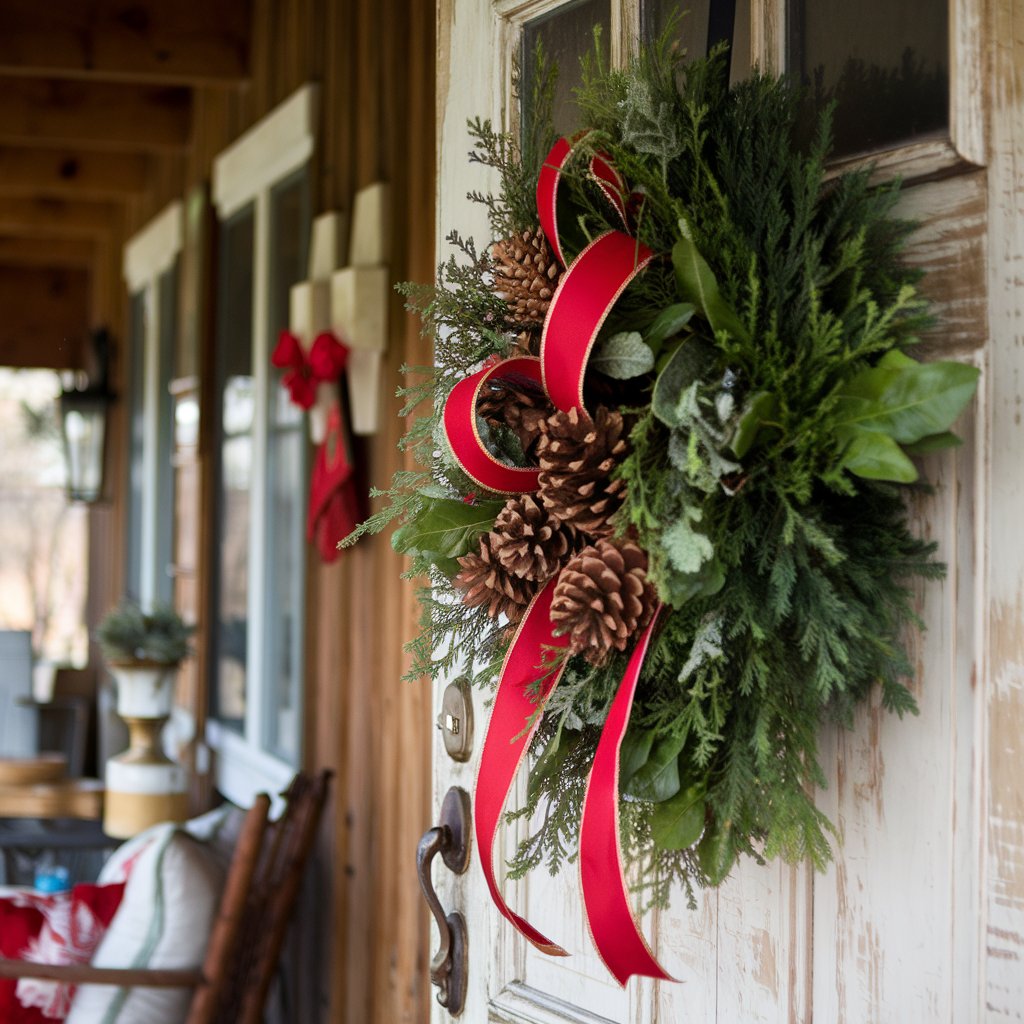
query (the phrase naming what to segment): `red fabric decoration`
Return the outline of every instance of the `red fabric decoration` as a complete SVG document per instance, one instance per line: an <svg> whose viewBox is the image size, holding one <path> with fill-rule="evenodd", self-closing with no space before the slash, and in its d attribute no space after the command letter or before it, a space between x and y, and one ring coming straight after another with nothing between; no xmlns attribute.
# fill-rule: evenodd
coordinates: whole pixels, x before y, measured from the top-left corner
<svg viewBox="0 0 1024 1024"><path fill-rule="evenodd" d="M272 364L277 368L289 370L284 376L282 383L288 389L293 403L307 410L315 404L318 385L323 382L336 380L346 366L348 349L332 334L325 331L316 337L308 355L303 348L299 338L289 330L282 330L271 358Z"/></svg>
<svg viewBox="0 0 1024 1024"><path fill-rule="evenodd" d="M364 514L361 489L357 488L347 432L340 402L334 402L328 414L326 436L317 453L312 475L307 523L307 540L315 541L322 560L327 563L335 561L341 553L336 544L357 526Z"/></svg>
<svg viewBox="0 0 1024 1024"><path fill-rule="evenodd" d="M124 883L109 885L77 884L72 891L51 895L43 895L30 890L19 891L9 890L0 899L0 957L46 964L88 964L114 916L123 896ZM63 1020L69 1010L74 987L37 979L0 980L0 1020L5 1024L43 1024L55 1020Z"/></svg>

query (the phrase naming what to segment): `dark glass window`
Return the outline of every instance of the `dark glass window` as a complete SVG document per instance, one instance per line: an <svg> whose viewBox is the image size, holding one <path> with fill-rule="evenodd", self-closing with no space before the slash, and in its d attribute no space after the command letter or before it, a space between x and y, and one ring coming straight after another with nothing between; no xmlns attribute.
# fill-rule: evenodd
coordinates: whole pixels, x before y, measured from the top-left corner
<svg viewBox="0 0 1024 1024"><path fill-rule="evenodd" d="M155 467L157 476L156 487L155 530L156 542L154 584L156 601L169 605L173 599L173 580L170 570L173 559L174 513L174 475L172 463L174 416L172 399L169 388L172 379L177 338L179 272L176 260L173 265L161 275L157 282L159 316L158 369L157 403L158 411L158 424L156 438Z"/></svg>
<svg viewBox="0 0 1024 1024"><path fill-rule="evenodd" d="M128 543L125 590L127 595L135 600L141 600L142 554L142 527L144 472L144 374L146 311L145 291L141 290L130 297L128 393L130 423L128 465L127 535Z"/></svg>
<svg viewBox="0 0 1024 1024"><path fill-rule="evenodd" d="M788 66L809 89L807 123L813 125L816 113L833 101L837 104L834 117L835 156L888 148L934 136L943 136L948 128L948 5L946 0L867 0L855 4L845 0L790 0L787 7Z"/></svg>
<svg viewBox="0 0 1024 1024"><path fill-rule="evenodd" d="M609 27L610 23L610 0L579 0L563 5L555 11L527 23L524 27L522 41L521 109L524 113L530 109L530 101L538 78L537 57L538 43L548 63L558 66L552 109L554 129L560 134L567 134L580 127L580 117L573 93L580 80L580 59L586 54L594 52L594 30L601 26L600 45L605 67L610 59ZM524 135L531 128L523 117Z"/></svg>
<svg viewBox="0 0 1024 1024"><path fill-rule="evenodd" d="M642 26L644 39L648 41L658 38L665 29L673 15L679 13L677 38L679 47L688 59L705 55L707 48L711 0L695 0L682 6L678 0L643 0L641 7ZM750 48L750 0L734 0L734 26L731 44L730 77L733 82L747 76L752 63Z"/></svg>
<svg viewBox="0 0 1024 1024"><path fill-rule="evenodd" d="M254 212L251 203L222 224L218 289L218 305L216 393L219 424L215 601L216 624L212 646L213 670L212 711L228 728L243 731L246 701L250 520L255 396L252 361Z"/></svg>

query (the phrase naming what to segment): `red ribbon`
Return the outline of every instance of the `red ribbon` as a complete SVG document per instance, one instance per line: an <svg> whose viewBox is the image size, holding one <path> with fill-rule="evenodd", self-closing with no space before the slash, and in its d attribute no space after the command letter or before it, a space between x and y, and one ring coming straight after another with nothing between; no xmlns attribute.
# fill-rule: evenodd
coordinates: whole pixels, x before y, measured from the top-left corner
<svg viewBox="0 0 1024 1024"><path fill-rule="evenodd" d="M649 248L623 232L611 230L589 243L569 266L553 296L543 330L540 359L519 357L488 365L455 385L443 409L443 429L457 463L478 486L499 494L523 494L536 490L539 471L505 465L488 450L479 434L476 403L487 381L516 378L542 383L552 402L563 411L582 406L585 370L595 339L619 296L655 255ZM488 888L499 911L539 950L555 956L567 953L507 906L494 874L494 846L507 798L549 698L558 683L565 664L556 665L553 658L567 647L568 639L554 634L549 611L558 576L548 581L531 604L517 630L503 666L482 751L474 807L476 837ZM603 728L587 787L580 836L581 885L591 934L600 956L621 985L633 974L671 980L642 938L626 892L618 833L618 758L639 676L653 634L654 620L641 636ZM560 262L568 262L557 227L559 185L564 167L572 154L572 144L563 138L552 149L538 178L537 199L541 225ZM599 155L591 158L589 172L626 225L627 221L626 185L611 164Z"/></svg>
<svg viewBox="0 0 1024 1024"><path fill-rule="evenodd" d="M330 331L317 335L307 355L298 336L284 329L270 358L275 367L290 370L283 377L282 383L288 389L293 403L308 411L315 403L319 383L336 380L346 366L348 350Z"/></svg>

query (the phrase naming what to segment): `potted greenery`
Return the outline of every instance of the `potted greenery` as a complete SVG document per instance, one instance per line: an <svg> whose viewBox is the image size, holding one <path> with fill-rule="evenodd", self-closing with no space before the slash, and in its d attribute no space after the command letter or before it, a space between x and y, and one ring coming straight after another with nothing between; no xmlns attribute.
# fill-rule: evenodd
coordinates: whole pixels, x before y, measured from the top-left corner
<svg viewBox="0 0 1024 1024"><path fill-rule="evenodd" d="M108 612L96 629L96 638L118 687L118 713L124 718L157 718L171 714L174 678L178 667L190 652L189 639L194 631L172 607L158 606L147 613L134 601L125 600Z"/></svg>

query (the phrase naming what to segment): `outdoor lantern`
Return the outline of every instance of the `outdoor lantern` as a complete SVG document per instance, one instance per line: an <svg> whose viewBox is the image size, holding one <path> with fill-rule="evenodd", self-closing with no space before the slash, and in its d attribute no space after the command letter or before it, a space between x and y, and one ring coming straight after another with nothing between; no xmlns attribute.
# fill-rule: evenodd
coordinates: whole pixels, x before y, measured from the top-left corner
<svg viewBox="0 0 1024 1024"><path fill-rule="evenodd" d="M105 329L93 333L91 340L96 362L96 372L85 388L80 390L67 388L60 394L60 409L67 475L67 486L69 497L72 501L95 502L101 497L103 490L104 463L107 416L113 397L108 388L107 375L107 353L109 341Z"/></svg>

